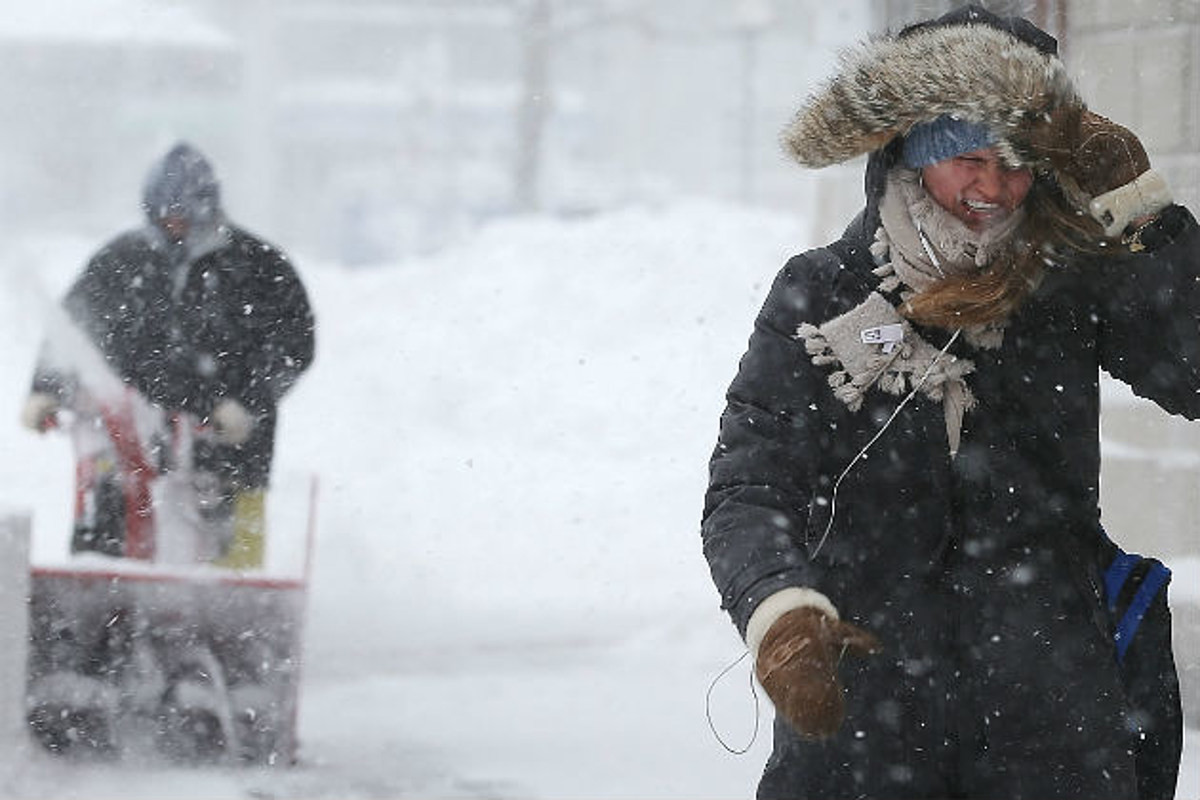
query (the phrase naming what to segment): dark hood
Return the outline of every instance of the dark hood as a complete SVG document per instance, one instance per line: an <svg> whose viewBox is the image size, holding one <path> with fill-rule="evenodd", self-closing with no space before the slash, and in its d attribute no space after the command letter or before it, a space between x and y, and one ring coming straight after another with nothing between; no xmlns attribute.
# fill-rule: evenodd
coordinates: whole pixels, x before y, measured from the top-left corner
<svg viewBox="0 0 1200 800"><path fill-rule="evenodd" d="M148 172L143 189L143 207L149 220L156 225L167 216L183 216L193 227L206 227L220 216L220 198L219 185L210 162L197 148L183 141L172 147Z"/></svg>

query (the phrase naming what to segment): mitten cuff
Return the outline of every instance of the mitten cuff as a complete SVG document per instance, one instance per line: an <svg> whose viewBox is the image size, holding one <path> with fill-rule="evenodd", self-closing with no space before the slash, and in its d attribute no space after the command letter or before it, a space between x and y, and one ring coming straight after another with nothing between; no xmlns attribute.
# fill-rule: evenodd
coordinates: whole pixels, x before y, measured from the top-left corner
<svg viewBox="0 0 1200 800"><path fill-rule="evenodd" d="M1089 212L1105 229L1106 235L1114 238L1122 234L1128 225L1138 219L1155 214L1172 203L1173 199L1165 178L1152 169L1144 172L1135 180L1092 199L1089 204Z"/></svg>
<svg viewBox="0 0 1200 800"><path fill-rule="evenodd" d="M57 398L51 394L43 392L33 392L28 397L21 411L21 421L24 426L32 430L41 431L45 426L46 420L57 412L59 405Z"/></svg>
<svg viewBox="0 0 1200 800"><path fill-rule="evenodd" d="M239 445L248 440L255 424L255 419L243 405L235 400L228 398L223 398L215 404L210 417L218 442L231 445Z"/></svg>
<svg viewBox="0 0 1200 800"><path fill-rule="evenodd" d="M753 657L757 659L758 649L768 630L783 615L798 608L811 607L821 610L836 620L839 615L834 605L825 595L811 588L789 587L769 595L755 609L747 625L745 638L747 646Z"/></svg>

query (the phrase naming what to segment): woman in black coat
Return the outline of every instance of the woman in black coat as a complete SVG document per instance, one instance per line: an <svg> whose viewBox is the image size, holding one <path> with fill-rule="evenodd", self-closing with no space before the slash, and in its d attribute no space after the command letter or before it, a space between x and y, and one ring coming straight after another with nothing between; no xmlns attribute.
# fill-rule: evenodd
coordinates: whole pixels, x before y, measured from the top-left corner
<svg viewBox="0 0 1200 800"><path fill-rule="evenodd" d="M1181 743L1180 711L1160 565L1144 563L1126 591L1111 568L1120 553L1099 527L1099 369L1104 369L1171 413L1200 418L1200 228L1187 210L1175 204L1132 133L1086 110L1065 74L1052 38L1026 21L967 8L863 46L800 112L786 139L801 164L818 167L868 152L866 207L835 244L794 257L776 277L728 395L702 523L704 550L721 598L755 658L756 674L777 708L774 748L759 789L759 797L1170 798L1173 794ZM1112 605L1127 605L1140 580L1153 601L1129 650L1118 650Z"/></svg>
<svg viewBox="0 0 1200 800"><path fill-rule="evenodd" d="M314 353L314 319L304 287L284 252L230 222L221 208L218 182L206 157L192 146L181 142L149 170L142 203L149 223L110 241L92 257L63 300L64 308L119 378L164 412L185 412L211 428L214 435L196 440L194 469L218 478L222 512L232 514L239 497L249 501L247 514L261 516L262 493L269 481L278 403L312 361ZM32 427L41 428L68 397L79 376L74 366L44 359L37 369L24 419ZM76 536L75 549L122 550L120 536L93 536L86 541ZM261 542L256 542L249 558L261 559Z"/></svg>

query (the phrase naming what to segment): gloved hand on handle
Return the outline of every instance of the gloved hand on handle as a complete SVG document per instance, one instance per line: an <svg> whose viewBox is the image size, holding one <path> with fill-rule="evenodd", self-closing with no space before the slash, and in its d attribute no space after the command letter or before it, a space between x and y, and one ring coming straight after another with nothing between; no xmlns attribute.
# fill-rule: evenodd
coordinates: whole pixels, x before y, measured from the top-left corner
<svg viewBox="0 0 1200 800"><path fill-rule="evenodd" d="M234 445L240 445L248 440L256 423L255 418L239 401L226 397L218 401L211 412L210 420L216 440L221 444Z"/></svg>
<svg viewBox="0 0 1200 800"><path fill-rule="evenodd" d="M21 419L23 426L40 433L57 426L58 421L57 416L61 406L58 398L53 394L35 391L30 394L22 408Z"/></svg>
<svg viewBox="0 0 1200 800"><path fill-rule="evenodd" d="M1151 169L1148 156L1138 137L1126 128L1081 106L1066 106L1031 119L1019 137L1021 146L1037 161L1050 166L1067 195L1080 210L1089 214L1103 226L1107 237L1118 237L1128 228L1142 223L1173 202L1170 190L1161 175Z"/></svg>
<svg viewBox="0 0 1200 800"><path fill-rule="evenodd" d="M844 717L843 689L837 674L838 664L844 652L862 657L880 650L879 641L869 632L838 619L819 607L803 606L784 613L770 626L758 647L755 668L758 679L780 714L804 737L825 738L836 733Z"/></svg>

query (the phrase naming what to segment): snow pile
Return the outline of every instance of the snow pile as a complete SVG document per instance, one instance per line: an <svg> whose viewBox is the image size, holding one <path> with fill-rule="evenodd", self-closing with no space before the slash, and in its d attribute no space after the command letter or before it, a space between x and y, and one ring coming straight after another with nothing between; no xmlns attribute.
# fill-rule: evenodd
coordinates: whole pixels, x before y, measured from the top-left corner
<svg viewBox="0 0 1200 800"><path fill-rule="evenodd" d="M661 210L635 210L567 224L539 219L508 222L486 231L469 245L433 259L370 274L317 269L306 274L320 323L317 363L284 411L280 466L321 465L324 503L317 563L318 587L358 586L362 608L404 609L396 618L399 642L425 637L454 642L469 634L501 642L615 625L656 612L716 606L699 548L697 530L708 457L727 385L769 282L797 241L797 221L704 204ZM318 627L331 604L322 597L313 605Z"/></svg>

